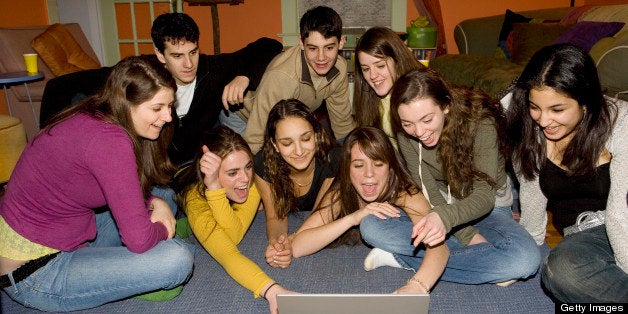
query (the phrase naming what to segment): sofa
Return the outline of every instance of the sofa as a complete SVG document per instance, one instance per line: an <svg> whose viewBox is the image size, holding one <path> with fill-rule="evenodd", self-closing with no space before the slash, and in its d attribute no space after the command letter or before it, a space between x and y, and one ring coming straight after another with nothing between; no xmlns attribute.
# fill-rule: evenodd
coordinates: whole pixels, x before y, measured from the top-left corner
<svg viewBox="0 0 628 314"><path fill-rule="evenodd" d="M37 26L6 28L0 28L0 73L25 71L25 66L22 53L36 53L31 43L35 38L41 35L49 29L52 25L41 25ZM39 130L39 126L37 126L30 108L29 102L24 85L12 85L7 91L11 108L13 115L19 117L22 121L25 127L28 139L32 139L36 135ZM40 106L43 94L44 88L48 80L56 76L48 65L42 59L41 53L38 59L38 69L45 77L41 80L28 83L28 87L35 109L35 114L39 117ZM68 23L63 25L71 35L83 52L87 55L100 67L99 59L92 48L83 31L78 23Z"/></svg>
<svg viewBox="0 0 628 314"><path fill-rule="evenodd" d="M272 278L288 289L305 293L389 293L403 285L412 273L406 270L388 267L381 267L369 272L363 271L363 261L370 249L364 245L352 247L343 246L331 249L325 249L312 255L295 259L287 269L275 269L266 264L264 254L266 246L265 217L264 212L258 212L249 230L238 247L241 252L253 260ZM171 300L162 302L151 302L132 298L103 305L99 307L78 312L86 313L268 313L268 306L266 300L253 298L253 294L230 278L224 270L202 247L193 236L188 240L196 244L195 264L192 276L179 296ZM464 285L440 281L431 292L430 313L555 313L555 303L545 294L538 275L526 280L516 282L506 287L501 287L494 284L472 285ZM0 313L41 313L38 311L27 308L11 300L4 291L0 290ZM292 231L304 221L306 213L288 216ZM550 248L545 245L540 248L545 255Z"/></svg>
<svg viewBox="0 0 628 314"><path fill-rule="evenodd" d="M448 54L437 57L429 64L453 84L479 88L495 98L501 98L509 86L518 76L533 53L542 47L557 42L567 42L575 36L579 39L585 38L591 42L586 44L592 45L589 52L596 63L602 86L606 94L612 97L628 98L628 25L628 4L620 5L568 7L516 12L509 11L504 14L466 20L459 23L454 30L454 39L461 54ZM604 27L612 22L621 22L626 23L614 35L605 36L604 32L597 32L598 28L591 30L590 25ZM509 57L503 51L511 48ZM582 32L578 34L577 29Z"/></svg>

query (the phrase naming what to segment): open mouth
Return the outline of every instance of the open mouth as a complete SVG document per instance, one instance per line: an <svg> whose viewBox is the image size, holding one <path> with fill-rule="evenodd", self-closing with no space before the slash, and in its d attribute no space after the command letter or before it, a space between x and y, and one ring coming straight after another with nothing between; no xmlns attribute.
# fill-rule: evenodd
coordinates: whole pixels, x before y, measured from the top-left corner
<svg viewBox="0 0 628 314"><path fill-rule="evenodd" d="M377 184L373 183L365 183L363 184L362 185L362 189L365 196L371 196L375 195L377 188Z"/></svg>

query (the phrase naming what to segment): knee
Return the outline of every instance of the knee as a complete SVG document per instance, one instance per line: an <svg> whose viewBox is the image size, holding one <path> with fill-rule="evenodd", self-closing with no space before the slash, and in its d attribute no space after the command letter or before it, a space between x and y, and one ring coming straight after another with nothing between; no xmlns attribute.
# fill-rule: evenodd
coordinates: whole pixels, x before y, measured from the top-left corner
<svg viewBox="0 0 628 314"><path fill-rule="evenodd" d="M528 241L517 241L512 244L507 255L509 258L506 266L509 271L512 272L509 277L512 278L527 278L536 274L540 268L541 262L541 251L532 238Z"/></svg>
<svg viewBox="0 0 628 314"><path fill-rule="evenodd" d="M159 264L163 266L161 270L165 278L170 278L173 282L173 287L184 282L188 279L193 269L194 257L194 252L187 247L190 244L181 243L181 240L174 241L176 240L171 239L163 242L165 247Z"/></svg>
<svg viewBox="0 0 628 314"><path fill-rule="evenodd" d="M369 216L364 217L359 226L361 235L364 241L374 246L378 239L381 239L382 234L381 219L378 218L372 215L367 215Z"/></svg>

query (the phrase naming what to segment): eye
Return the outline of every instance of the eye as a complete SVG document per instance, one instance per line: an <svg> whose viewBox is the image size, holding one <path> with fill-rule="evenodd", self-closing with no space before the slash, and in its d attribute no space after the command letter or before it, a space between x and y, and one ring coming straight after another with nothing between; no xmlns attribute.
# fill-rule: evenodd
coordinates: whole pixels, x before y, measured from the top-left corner
<svg viewBox="0 0 628 314"><path fill-rule="evenodd" d="M191 52L190 55L196 55L198 52L198 50L195 50Z"/></svg>
<svg viewBox="0 0 628 314"><path fill-rule="evenodd" d="M378 167L382 167L385 166L385 163L381 161L376 161L375 163L374 161L374 166Z"/></svg>
<svg viewBox="0 0 628 314"><path fill-rule="evenodd" d="M402 127L407 128L412 126L412 123L404 122L401 123Z"/></svg>
<svg viewBox="0 0 628 314"><path fill-rule="evenodd" d="M432 118L430 118L423 121L425 123L430 123L432 120Z"/></svg>
<svg viewBox="0 0 628 314"><path fill-rule="evenodd" d="M307 136L302 138L302 141L305 142L309 142L312 138L312 136L310 135Z"/></svg>
<svg viewBox="0 0 628 314"><path fill-rule="evenodd" d="M367 73L369 70L369 68L365 67L363 67L361 68L363 73Z"/></svg>
<svg viewBox="0 0 628 314"><path fill-rule="evenodd" d="M229 170L227 173L228 176L233 177L237 175L238 171L239 170Z"/></svg>
<svg viewBox="0 0 628 314"><path fill-rule="evenodd" d="M363 167L363 163L353 163L352 166L354 168L361 168Z"/></svg>
<svg viewBox="0 0 628 314"><path fill-rule="evenodd" d="M253 163L251 160L250 162L246 164L245 168L248 170L248 169L252 169L253 167Z"/></svg>

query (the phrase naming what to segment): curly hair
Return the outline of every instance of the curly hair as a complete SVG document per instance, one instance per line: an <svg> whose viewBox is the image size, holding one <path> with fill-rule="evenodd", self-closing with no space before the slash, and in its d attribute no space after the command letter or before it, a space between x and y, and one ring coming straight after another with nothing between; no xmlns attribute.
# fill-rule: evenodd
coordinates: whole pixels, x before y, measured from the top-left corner
<svg viewBox="0 0 628 314"><path fill-rule="evenodd" d="M356 71L353 103L356 114L356 121L358 126L372 126L382 128L383 123L379 108L380 98L367 82L363 74L361 65L358 57L359 53L364 53L384 60L390 58L394 63L394 71L397 77L393 77L393 83L399 76L412 70L419 69L424 67L416 58L396 33L390 29L385 27L374 27L367 30L360 38L355 50L355 67ZM391 73L392 69L387 69Z"/></svg>
<svg viewBox="0 0 628 314"><path fill-rule="evenodd" d="M385 133L380 129L373 127L359 127L350 132L343 143L341 152L339 172L323 199L329 199L330 203L322 203L315 211L325 208L334 208L334 204L339 203L339 212L330 211L330 221L344 217L360 209L360 197L351 181L351 150L356 144L369 159L383 162L389 166L389 173L386 187L374 202L386 202L408 210L413 209L404 208L404 204L398 204L401 195L413 195L420 192L405 167L403 161ZM359 244L361 238L358 228L352 228L331 244L332 247L344 244L353 245Z"/></svg>
<svg viewBox="0 0 628 314"><path fill-rule="evenodd" d="M546 159L546 149L545 142L539 139L543 136L537 123L531 118L529 110L529 98L530 90L548 87L577 101L579 105L587 109L575 135L564 150L562 161L572 175L581 175L594 173L597 168L597 162L611 133L614 122L611 116L611 111L615 104L605 100L594 61L587 52L576 46L565 44L546 46L534 54L516 82L511 103L507 112L507 136L513 163L527 180L532 180L537 176Z"/></svg>
<svg viewBox="0 0 628 314"><path fill-rule="evenodd" d="M277 126L281 121L289 117L296 117L304 120L312 126L314 132L316 143L316 147L315 158L329 162L329 153L334 145L334 141L307 106L297 99L280 100L269 112L264 138L264 143L262 149L264 156L264 163L267 168L268 180L276 203L275 206L277 216L281 219L285 218L290 211L298 210L294 184L290 177L291 167L274 148Z"/></svg>
<svg viewBox="0 0 628 314"><path fill-rule="evenodd" d="M491 187L496 188L496 182L490 176L476 169L474 162L474 143L478 124L482 121L488 119L494 124L498 134L500 152L504 152L505 146L503 133L504 127L504 119L501 105L486 94L478 90L462 87L453 87L448 85L436 71L429 69L422 69L412 71L400 77L393 89L391 97L391 118L394 129L398 132L402 131L398 108L417 99L430 98L443 110L450 109L445 118L441 137L437 148L439 158L443 166L443 174L456 198L463 198L470 194L474 180L482 180L487 182Z"/></svg>
<svg viewBox="0 0 628 314"><path fill-rule="evenodd" d="M44 132L49 132L53 127L69 117L79 113L85 113L95 118L120 126L127 132L132 142L138 168L138 173L144 197L148 197L154 185L166 185L176 170L168 157L167 150L174 134L174 125L170 122L163 126L159 137L155 140L150 140L137 135L133 123L131 109L153 98L157 92L165 88L175 93L177 88L175 81L169 71L154 58L147 56L131 56L120 61L114 67L101 91L85 100L67 108L52 117Z"/></svg>
<svg viewBox="0 0 628 314"><path fill-rule="evenodd" d="M196 23L189 15L182 13L164 13L155 19L151 28L151 36L153 43L159 52L163 54L165 49L165 43L169 42L174 45L182 41L194 43L198 44L199 38L199 29Z"/></svg>

